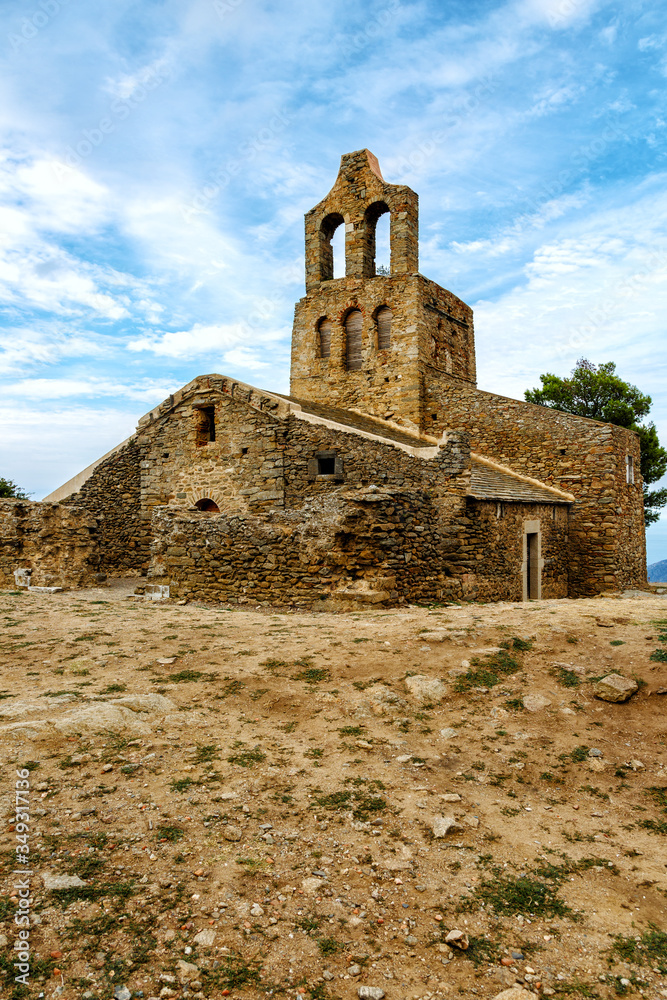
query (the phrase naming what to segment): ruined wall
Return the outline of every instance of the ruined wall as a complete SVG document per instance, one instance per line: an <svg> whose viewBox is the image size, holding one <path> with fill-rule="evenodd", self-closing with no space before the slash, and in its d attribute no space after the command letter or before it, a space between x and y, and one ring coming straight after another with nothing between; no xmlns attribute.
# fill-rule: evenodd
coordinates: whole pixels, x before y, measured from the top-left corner
<svg viewBox="0 0 667 1000"><path fill-rule="evenodd" d="M94 585L100 562L99 535L99 520L86 510L57 503L41 503L19 500L0 500L0 586L14 588L18 582L14 571L23 570L23 585L40 586L82 587Z"/></svg>
<svg viewBox="0 0 667 1000"><path fill-rule="evenodd" d="M100 571L112 575L130 575L146 572L150 556L150 525L142 515L141 504L141 446L136 438L131 438L127 445L99 464L77 492L61 502L67 505L75 505L91 512L100 518L99 542L100 550Z"/></svg>
<svg viewBox="0 0 667 1000"><path fill-rule="evenodd" d="M296 303L292 344L291 395L346 408L356 407L376 416L393 419L416 429L424 429L424 387L443 370L475 383L475 358L472 310L456 296L418 274L399 274L388 277L338 279L326 283ZM362 315L362 365L360 370L347 371L345 321L351 309L358 309ZM391 341L389 349L378 349L377 312L384 305L392 310ZM320 358L318 327L325 318L332 322L330 357Z"/></svg>
<svg viewBox="0 0 667 1000"><path fill-rule="evenodd" d="M571 510L569 536L569 596L591 595L607 590L646 585L646 562L639 443L637 435L622 428L474 389L459 381L443 380L439 386L432 386L429 391L429 403L440 427L464 428L470 436L472 450L509 466L516 471L572 493L577 499ZM626 484L626 454L634 458L635 484Z"/></svg>
<svg viewBox="0 0 667 1000"><path fill-rule="evenodd" d="M153 582L170 584L172 596L205 598L225 601L316 604L326 599L375 603L403 599L464 596L460 550L465 524L455 519L443 524L427 493L420 491L369 490L350 493L341 487L336 493L308 501L299 511L275 511L261 519L248 516L234 517L178 513L165 508L153 512L154 544L150 575Z"/></svg>
<svg viewBox="0 0 667 1000"><path fill-rule="evenodd" d="M468 500L443 518L440 506L424 490L375 488L351 491L340 486L328 494L307 499L300 510L273 511L264 518L182 513L163 508L153 512L154 543L150 574L152 582L170 585L171 596L239 602L295 603L314 606L326 600L336 603L393 603L406 600L522 600L522 543L526 521L539 520L542 539L542 597L565 597L567 590L567 508L558 509L554 520L552 504L505 504L502 518L496 517L496 502Z"/></svg>
<svg viewBox="0 0 667 1000"><path fill-rule="evenodd" d="M465 550L470 574L466 581L469 594L480 600L499 600L522 601L524 593L523 568L524 556L524 537L526 522L538 522L541 539L541 599L568 597L568 560L567 543L569 518L567 505L533 504L474 500L469 497L467 505L469 524L466 535Z"/></svg>

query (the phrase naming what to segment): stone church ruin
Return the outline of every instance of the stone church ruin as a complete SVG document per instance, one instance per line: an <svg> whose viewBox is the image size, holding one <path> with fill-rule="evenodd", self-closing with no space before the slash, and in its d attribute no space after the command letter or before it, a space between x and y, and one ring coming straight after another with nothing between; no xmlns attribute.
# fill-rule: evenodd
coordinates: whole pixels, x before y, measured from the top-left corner
<svg viewBox="0 0 667 1000"><path fill-rule="evenodd" d="M262 390L218 374L199 376L141 418L133 436L41 502L0 501L0 585L82 587L111 576L138 576L152 592L178 598L329 607L422 600L518 600L583 596L647 585L638 437L622 428L485 392L476 387L473 315L469 305L418 272L418 197L409 187L384 182L375 156L365 149L344 156L333 189L305 218L306 294L295 306L290 395ZM379 217L390 216L390 274L376 273L375 234ZM332 236L341 225L345 233L345 277L334 278Z"/></svg>

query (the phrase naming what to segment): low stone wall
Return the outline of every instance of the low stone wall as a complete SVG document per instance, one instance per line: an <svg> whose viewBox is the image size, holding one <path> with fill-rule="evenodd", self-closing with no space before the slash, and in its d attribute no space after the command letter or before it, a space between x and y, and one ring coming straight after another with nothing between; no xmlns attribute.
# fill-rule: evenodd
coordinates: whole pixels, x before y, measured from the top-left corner
<svg viewBox="0 0 667 1000"><path fill-rule="evenodd" d="M100 521L84 509L58 503L40 503L18 500L0 500L0 586L14 588L20 580L22 586L57 586L78 588L93 585L100 566L100 552L99 547Z"/></svg>

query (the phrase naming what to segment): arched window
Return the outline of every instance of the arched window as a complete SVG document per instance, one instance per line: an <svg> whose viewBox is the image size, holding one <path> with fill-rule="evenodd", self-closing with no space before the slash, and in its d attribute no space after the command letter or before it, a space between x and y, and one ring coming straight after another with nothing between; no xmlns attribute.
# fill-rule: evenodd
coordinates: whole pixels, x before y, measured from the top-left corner
<svg viewBox="0 0 667 1000"><path fill-rule="evenodd" d="M196 502L195 507L201 511L213 513L219 513L220 511L218 505L210 498L203 498Z"/></svg>
<svg viewBox="0 0 667 1000"><path fill-rule="evenodd" d="M345 232L343 215L336 213L331 213L323 219L320 228L320 257L321 265L320 269L321 281L331 280L336 276L345 276L345 265L344 261L345 255L344 244ZM336 247L334 251L333 238L337 232ZM339 244L342 238L342 252ZM338 274L342 264L342 274Z"/></svg>
<svg viewBox="0 0 667 1000"><path fill-rule="evenodd" d="M388 350L391 346L391 330L393 314L390 308L383 306L378 311L376 315L377 331L377 350Z"/></svg>
<svg viewBox="0 0 667 1000"><path fill-rule="evenodd" d="M346 366L348 371L359 370L362 368L362 313L358 310L354 310L349 313L345 322L346 340Z"/></svg>
<svg viewBox="0 0 667 1000"><path fill-rule="evenodd" d="M376 277L376 252L379 251L381 256L380 262L383 266L389 263L389 206L384 202L375 202L366 208L365 217L365 231L363 273L365 277ZM377 234L380 238L376 247L376 235L378 220L387 213L387 225Z"/></svg>
<svg viewBox="0 0 667 1000"><path fill-rule="evenodd" d="M318 328L318 356L321 358L329 358L331 351L331 341L332 325L330 320L324 318L319 321Z"/></svg>

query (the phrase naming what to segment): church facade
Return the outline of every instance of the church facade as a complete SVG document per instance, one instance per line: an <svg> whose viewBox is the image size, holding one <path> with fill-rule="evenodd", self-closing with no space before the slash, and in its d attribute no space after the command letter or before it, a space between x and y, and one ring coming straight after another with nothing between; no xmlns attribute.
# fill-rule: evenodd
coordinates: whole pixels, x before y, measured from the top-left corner
<svg viewBox="0 0 667 1000"><path fill-rule="evenodd" d="M5 501L0 512L0 581L36 586L79 586L104 576L135 575L154 593L245 603L286 603L327 608L421 600L519 600L586 595L647 585L638 437L625 429L485 392L476 386L473 314L468 305L418 272L418 199L409 187L385 183L374 155L363 149L344 156L333 190L306 215L306 295L295 305L290 395L257 389L221 375L199 376L140 420L135 435L41 503ZM376 221L386 213L390 219L390 274L375 271ZM333 277L332 236L341 225L345 232L345 277Z"/></svg>

